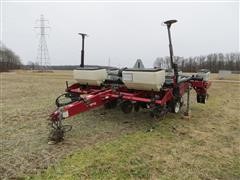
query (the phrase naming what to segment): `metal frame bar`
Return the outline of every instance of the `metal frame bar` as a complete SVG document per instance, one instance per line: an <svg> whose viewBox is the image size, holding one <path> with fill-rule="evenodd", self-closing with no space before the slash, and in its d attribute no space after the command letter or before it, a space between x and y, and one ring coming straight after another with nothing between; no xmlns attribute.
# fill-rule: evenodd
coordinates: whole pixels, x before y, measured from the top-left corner
<svg viewBox="0 0 240 180"><path fill-rule="evenodd" d="M75 115L92 109L103 105L107 102L112 101L117 99L130 101L148 103L152 103L158 105L163 106L175 99L173 92L173 88L166 88L158 92L149 91L129 90L125 88L121 87L118 89L111 89L111 87L85 86L81 85L77 83L72 85L66 89L67 92L76 93L84 97L80 101L76 101L63 107L60 107L64 118L68 118ZM179 84L179 92L181 97L186 92L187 92L190 87L193 87L197 94L206 94L207 90L210 86L212 82L208 82L197 80L191 80L188 82L184 82ZM59 107L50 116L52 121L58 121L59 117ZM156 95L162 98L156 99L152 98Z"/></svg>

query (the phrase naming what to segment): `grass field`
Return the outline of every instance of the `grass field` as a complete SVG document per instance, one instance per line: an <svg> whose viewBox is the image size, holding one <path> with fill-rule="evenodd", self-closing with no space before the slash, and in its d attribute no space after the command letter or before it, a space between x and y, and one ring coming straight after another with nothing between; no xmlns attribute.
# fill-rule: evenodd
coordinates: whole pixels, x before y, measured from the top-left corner
<svg viewBox="0 0 240 180"><path fill-rule="evenodd" d="M69 119L64 123L73 125L73 130L66 135L65 141L56 145L47 145L47 139L49 130L48 123L48 116L55 108L54 102L56 97L65 90L65 81L73 82L70 71L57 71L53 73L37 73L22 71L8 73L1 73L1 109L2 113L0 135L1 142L0 167L0 179L5 178L64 179L183 179L240 179L240 82L227 82L215 81L209 91L211 97L206 105L195 103L195 96L192 92L191 119L184 119L181 114L170 114L162 121L151 119L146 111L125 115L118 109L107 111L101 108L81 114ZM232 80L240 80L237 74ZM212 79L217 79L217 75L213 75Z"/></svg>

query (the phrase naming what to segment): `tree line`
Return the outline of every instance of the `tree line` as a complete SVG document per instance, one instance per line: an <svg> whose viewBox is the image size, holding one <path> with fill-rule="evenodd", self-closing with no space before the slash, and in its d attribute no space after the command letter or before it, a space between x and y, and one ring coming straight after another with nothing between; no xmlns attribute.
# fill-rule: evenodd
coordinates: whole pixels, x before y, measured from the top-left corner
<svg viewBox="0 0 240 180"><path fill-rule="evenodd" d="M16 69L20 69L22 65L21 61L19 56L17 55L11 50L5 46L0 42L1 43L0 50L0 72L8 71L11 70Z"/></svg>
<svg viewBox="0 0 240 180"><path fill-rule="evenodd" d="M214 73L218 73L220 71L218 70L223 70L240 71L240 53L238 52L236 53L225 53L227 54L219 53L214 53L204 56L200 56L190 57L186 58L177 56L174 57L174 61L178 64L179 69L185 72L195 72L199 70L200 69L208 69L212 72ZM170 58L168 57L157 57L154 63L154 67L169 68L170 68Z"/></svg>
<svg viewBox="0 0 240 180"><path fill-rule="evenodd" d="M174 62L178 64L179 70L181 70L185 72L195 72L199 70L200 69L209 69L209 70L214 73L218 73L220 69L221 70L225 70L238 71L240 72L240 53L239 52L235 53L225 53L227 54L219 53L213 53L205 56L201 55L202 56L188 57L188 58L176 56L174 58ZM28 69L38 69L35 67L40 66L36 63L30 62L28 62L28 64L24 66L22 65L20 57L13 52L13 51L2 44L1 43L0 50L0 72L23 68ZM170 58L168 57L157 57L154 63L154 67L158 67L168 69L166 68L170 68ZM51 66L51 69L62 69L66 70L66 69L70 70L74 69L79 66L73 66L68 65L64 66Z"/></svg>

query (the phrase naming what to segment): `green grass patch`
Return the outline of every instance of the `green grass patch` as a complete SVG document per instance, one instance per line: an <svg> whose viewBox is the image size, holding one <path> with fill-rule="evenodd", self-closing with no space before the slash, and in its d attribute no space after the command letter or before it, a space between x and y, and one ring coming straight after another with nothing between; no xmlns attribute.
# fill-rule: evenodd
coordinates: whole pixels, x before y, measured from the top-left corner
<svg viewBox="0 0 240 180"><path fill-rule="evenodd" d="M93 179L110 179L114 178L118 179L141 178L150 178L150 171L148 163L147 164L146 159L151 158L151 156L139 156L137 152L151 139L157 136L159 139L158 133L153 133L139 132L133 134L124 136L112 142L105 144L98 144L92 148L88 148L81 151L70 156L65 160L58 165L50 168L43 174L35 178L44 178L51 179L49 178L75 179L81 177L85 177ZM163 132L162 138L168 138L172 137L167 133L169 135L165 136Z"/></svg>

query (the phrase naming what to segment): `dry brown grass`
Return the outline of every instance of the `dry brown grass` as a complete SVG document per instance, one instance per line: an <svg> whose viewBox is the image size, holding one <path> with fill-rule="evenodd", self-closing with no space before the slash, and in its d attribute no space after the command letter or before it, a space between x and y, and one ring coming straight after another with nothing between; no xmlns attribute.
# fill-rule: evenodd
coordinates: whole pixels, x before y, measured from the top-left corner
<svg viewBox="0 0 240 180"><path fill-rule="evenodd" d="M222 79L222 81L227 80L240 81L240 74L233 74L226 76L226 78ZM210 79L213 80L221 80L218 73L211 73L210 75ZM197 73L183 73L189 75L195 74Z"/></svg>
<svg viewBox="0 0 240 180"><path fill-rule="evenodd" d="M240 81L240 74L232 74L223 79L224 80L231 80ZM217 73L213 73L215 74L211 74L211 79L214 80L220 80L219 74Z"/></svg>
<svg viewBox="0 0 240 180"><path fill-rule="evenodd" d="M210 90L210 99L207 105L192 104L192 118L188 120L181 119L180 115L169 114L165 120L160 122L153 122L145 111L128 115L123 114L118 109L107 111L100 109L82 114L68 120L69 124L73 124L73 130L67 134L66 140L60 144L52 146L47 145L48 127L48 115L55 109L54 102L55 98L64 91L66 79L73 83L71 72L65 71L58 71L54 73L36 73L20 71L14 73L1 73L2 89L1 105L2 113L0 136L1 141L0 168L0 178L7 177L21 177L25 175L38 173L52 164L58 163L60 159L78 150L76 157L80 157L76 162L83 161L79 171L91 178L97 178L100 174L91 174L104 164L111 164L110 170L115 174L107 174L111 177L130 177L141 178L141 176L127 175L125 171L118 171L117 167L133 167L128 164L128 159L135 161L134 168L145 178L157 178L161 177L170 178L180 177L199 179L217 178L230 179L239 178L240 160L240 120L239 116L240 88L240 83L232 83L214 82ZM56 166L65 172L59 175L71 175L72 171L64 171L65 166L75 162L68 158L65 163ZM59 174L50 169L42 178L51 177L57 178ZM85 166L81 153L90 158L88 162L93 166ZM152 126L156 126L156 130L151 133L146 134L146 130ZM116 143L119 147L122 153L116 153ZM121 146L131 150L131 154L124 149L120 148ZM100 143L99 148L95 150L95 145ZM101 170L102 178L107 177Z"/></svg>
<svg viewBox="0 0 240 180"><path fill-rule="evenodd" d="M145 127L146 121L141 123L136 123L137 118L133 117L133 124L130 129L128 123L122 123L126 117L119 111L111 111L103 115L103 110L94 110L77 116L68 120L69 124L73 125L73 130L67 136L65 141L61 144L54 146L47 145L47 139L49 131L48 120L48 116L55 108L55 98L65 91L65 81L73 82L71 71L57 71L54 73L40 73L32 72L18 71L10 73L1 73L2 89L1 103L2 113L0 136L1 141L0 168L0 177L11 177L22 176L25 174L35 173L40 170L46 168L49 164L57 161L62 157L72 152L77 149L99 142L114 138L131 131L135 131ZM121 115L122 122L117 121ZM148 117L147 113L145 116Z"/></svg>

